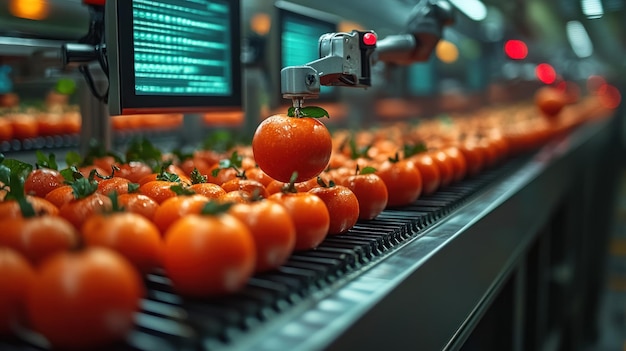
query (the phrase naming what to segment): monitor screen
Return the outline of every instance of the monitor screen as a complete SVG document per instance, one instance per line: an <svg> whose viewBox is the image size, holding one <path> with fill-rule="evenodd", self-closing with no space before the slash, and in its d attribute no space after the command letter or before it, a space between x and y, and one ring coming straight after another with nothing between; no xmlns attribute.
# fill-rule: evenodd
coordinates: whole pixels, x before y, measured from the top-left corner
<svg viewBox="0 0 626 351"><path fill-rule="evenodd" d="M319 49L318 42L321 35L328 33L336 32L338 25L336 20L329 15L325 14L288 3L279 2L277 5L280 40L279 45L281 69L288 66L299 66L313 61L319 59ZM322 86L320 90L320 94L319 99L325 101L332 101L337 100L338 87ZM283 103L289 103L286 99ZM280 74L278 77L280 83Z"/></svg>
<svg viewBox="0 0 626 351"><path fill-rule="evenodd" d="M222 0L111 0L106 3L106 39L109 70L109 110L112 115L125 114L176 112L198 112L222 109L241 109L240 16L239 1Z"/></svg>

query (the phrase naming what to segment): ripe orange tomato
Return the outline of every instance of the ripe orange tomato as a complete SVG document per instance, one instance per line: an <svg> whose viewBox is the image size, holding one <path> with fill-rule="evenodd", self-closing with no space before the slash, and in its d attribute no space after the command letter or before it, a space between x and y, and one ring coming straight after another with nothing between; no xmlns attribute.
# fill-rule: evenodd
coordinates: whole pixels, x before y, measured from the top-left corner
<svg viewBox="0 0 626 351"><path fill-rule="evenodd" d="M28 202L31 204L36 214L41 215L57 215L60 211L56 205L45 199L40 197L27 195L26 197ZM22 217L21 209L18 202L14 200L5 200L0 202L0 219L3 219Z"/></svg>
<svg viewBox="0 0 626 351"><path fill-rule="evenodd" d="M421 176L422 180L422 192L426 195L434 193L438 189L441 184L441 174L437 165L433 159L429 154L423 152L410 157L409 160L414 163L418 170Z"/></svg>
<svg viewBox="0 0 626 351"><path fill-rule="evenodd" d="M475 140L466 140L458 145L458 149L461 153L466 161L467 167L467 176L476 176L485 168L486 162L484 151L480 148Z"/></svg>
<svg viewBox="0 0 626 351"><path fill-rule="evenodd" d="M39 265L43 260L56 253L70 250L77 247L79 242L79 238L77 230L66 220L61 217L52 215L46 215L27 218L20 217L11 219L5 219L3 224L2 235L0 235L0 246L7 246L17 251L34 265Z"/></svg>
<svg viewBox="0 0 626 351"><path fill-rule="evenodd" d="M354 193L358 200L359 206L359 219L370 220L377 216L386 208L388 200L388 192L385 183L379 176L374 173L361 173L348 177L343 181L343 185L350 189Z"/></svg>
<svg viewBox="0 0 626 351"><path fill-rule="evenodd" d="M247 193L251 196L255 196L263 198L267 198L269 196L265 186L256 180L248 179L235 178L228 181L222 184L221 186L226 192L237 191L243 191Z"/></svg>
<svg viewBox="0 0 626 351"><path fill-rule="evenodd" d="M36 115L38 134L41 136L59 135L64 133L62 122L61 115L56 113L40 113Z"/></svg>
<svg viewBox="0 0 626 351"><path fill-rule="evenodd" d="M165 235L164 267L176 291L187 296L204 297L229 293L237 291L245 285L253 273L256 259L256 251L254 241L249 230L241 221L229 214L209 215L202 215L192 214L184 217L172 224Z"/></svg>
<svg viewBox="0 0 626 351"><path fill-rule="evenodd" d="M236 190L227 192L219 197L218 201L222 203L239 203L243 204L250 203L254 200L251 194L247 192L240 190Z"/></svg>
<svg viewBox="0 0 626 351"><path fill-rule="evenodd" d="M106 156L102 156L94 157L92 162L94 166L98 167L100 169L104 170L108 173L107 174L113 170L113 166L115 165L116 161L114 157L109 155L104 155Z"/></svg>
<svg viewBox="0 0 626 351"><path fill-rule="evenodd" d="M115 177L104 179L98 181L98 188L97 192L98 192L107 196L115 191L118 195L125 194L129 192L129 188L130 180L121 177L113 176Z"/></svg>
<svg viewBox="0 0 626 351"><path fill-rule="evenodd" d="M111 250L102 248L88 248L82 251L58 254L43 262L27 295L26 306L28 317L34 329L42 334L51 343L53 348L64 349L94 349L124 338L134 325L134 317L145 289L139 275L133 266L119 254Z"/></svg>
<svg viewBox="0 0 626 351"><path fill-rule="evenodd" d="M103 212L111 208L112 204L110 198L102 194L94 193L84 198L76 199L62 206L59 210L59 215L69 221L75 228L79 230L86 219L90 216L94 214Z"/></svg>
<svg viewBox="0 0 626 351"><path fill-rule="evenodd" d="M317 119L305 117L301 118L291 117L284 115L273 115L260 123L253 137L252 146L255 160L260 168L272 178L284 182L289 182L293 172L299 173L295 182L301 182L316 177L328 166L332 149L332 141L330 133L324 124Z"/></svg>
<svg viewBox="0 0 626 351"><path fill-rule="evenodd" d="M14 326L23 321L24 317L25 303L26 295L31 286L35 276L35 272L26 259L17 252L9 248L0 246L0 337L10 334Z"/></svg>
<svg viewBox="0 0 626 351"><path fill-rule="evenodd" d="M161 203L159 207L154 214L153 221L161 233L166 233L167 229L177 220L189 214L200 214L205 204L209 202L209 198L198 194L192 195L181 195L170 198Z"/></svg>
<svg viewBox="0 0 626 351"><path fill-rule="evenodd" d="M178 185L179 183L172 182L168 181L157 180L153 180L141 185L139 189L139 193L143 194L151 198L160 204L171 197L175 197L176 193L171 190L171 186Z"/></svg>
<svg viewBox="0 0 626 351"><path fill-rule="evenodd" d="M268 195L270 195L281 192L285 187L289 185L289 183L285 183L277 180L272 180L266 188ZM305 182L294 183L295 189L299 192L306 192L310 190L315 184L307 181L303 181Z"/></svg>
<svg viewBox="0 0 626 351"><path fill-rule="evenodd" d="M256 253L256 257L255 272L261 272L277 268L285 262L293 252L296 241L296 230L293 222L289 214L283 206L271 200L263 200L245 204L235 204L229 209L229 213L237 218L247 226L251 233L255 243Z"/></svg>
<svg viewBox="0 0 626 351"><path fill-rule="evenodd" d="M387 207L393 207L407 205L415 201L422 194L422 180L421 175L414 163L407 160L393 161L387 160L377 167L377 174L384 182L388 192L388 198Z"/></svg>
<svg viewBox="0 0 626 351"><path fill-rule="evenodd" d="M47 168L39 168L32 171L25 180L24 187L25 194L34 195L43 198L51 191L63 185L65 180L58 170Z"/></svg>
<svg viewBox="0 0 626 351"><path fill-rule="evenodd" d="M296 242L294 250L306 250L317 247L323 241L327 234L330 224L330 216L327 208L323 201L316 195L307 192L287 193L279 192L274 194L270 195L269 199L277 202L284 206L291 217L294 223L296 230Z"/></svg>
<svg viewBox="0 0 626 351"><path fill-rule="evenodd" d="M235 169L231 168L221 168L219 164L216 164L211 167L209 172L207 175L207 181L214 184L221 185L233 179L237 178L237 173L238 173ZM218 173L214 176L214 171Z"/></svg>
<svg viewBox="0 0 626 351"><path fill-rule="evenodd" d="M119 169L116 173L116 177L117 176L128 179L132 182L137 183L144 177L148 175L153 173L149 165L143 162L136 161L132 161L121 165L117 165Z"/></svg>
<svg viewBox="0 0 626 351"><path fill-rule="evenodd" d="M454 146L449 146L442 150L452 161L454 169L454 176L453 181L457 182L465 178L467 174L467 166L468 168L467 162L463 154L460 152L458 147Z"/></svg>
<svg viewBox="0 0 626 351"><path fill-rule="evenodd" d="M454 176L454 168L453 161L448 157L446 153L440 150L434 150L428 152L432 159L439 169L440 174L441 178L441 187L446 186L452 183Z"/></svg>
<svg viewBox="0 0 626 351"><path fill-rule="evenodd" d="M198 183L190 185L190 190L194 191L197 194L203 195L210 199L215 199L219 198L227 193L222 187L214 183Z"/></svg>
<svg viewBox="0 0 626 351"><path fill-rule="evenodd" d="M348 188L344 186L332 183L327 186L319 186L312 188L309 192L317 196L323 201L327 208L330 216L328 234L332 235L344 233L355 225L359 217L359 203L357 198L353 192Z"/></svg>
<svg viewBox="0 0 626 351"><path fill-rule="evenodd" d="M554 87L549 86L545 86L538 89L535 94L535 104L543 114L545 117L551 118L556 117L566 104L568 98L564 92Z"/></svg>
<svg viewBox="0 0 626 351"><path fill-rule="evenodd" d="M131 212L139 214L143 216L148 220L152 220L157 209L158 209L159 205L156 201L145 195L137 193L129 193L127 194L122 194L118 196L118 205L122 208L127 212Z"/></svg>
<svg viewBox="0 0 626 351"><path fill-rule="evenodd" d="M0 141L10 141L13 137L13 127L11 122L8 118L0 117Z"/></svg>
<svg viewBox="0 0 626 351"><path fill-rule="evenodd" d="M53 204L58 208L60 208L64 205L74 200L75 198L73 190L70 185L63 185L59 187L52 190L46 194L45 199L49 202Z"/></svg>
<svg viewBox="0 0 626 351"><path fill-rule="evenodd" d="M84 242L88 246L99 246L111 249L121 254L142 273L148 273L162 265L163 244L159 230L152 222L139 214L128 212L116 212L107 214L96 214L89 217L82 226L81 231Z"/></svg>
<svg viewBox="0 0 626 351"><path fill-rule="evenodd" d="M38 128L38 124L36 118L31 114L21 113L19 114L14 114L10 116L12 122L13 132L13 137L21 140L24 139L33 138L37 137L39 133Z"/></svg>
<svg viewBox="0 0 626 351"><path fill-rule="evenodd" d="M262 184L266 187L275 179L272 178L264 172L259 168L258 167L254 167L246 170L246 175L248 179L256 180Z"/></svg>

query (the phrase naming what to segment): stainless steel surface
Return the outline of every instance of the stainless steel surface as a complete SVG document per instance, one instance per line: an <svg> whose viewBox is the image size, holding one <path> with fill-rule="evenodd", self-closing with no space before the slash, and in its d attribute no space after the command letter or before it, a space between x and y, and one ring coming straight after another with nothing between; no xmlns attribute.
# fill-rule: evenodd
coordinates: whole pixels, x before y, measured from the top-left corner
<svg viewBox="0 0 626 351"><path fill-rule="evenodd" d="M0 55L5 56L29 56L39 52L46 53L47 56L53 56L58 57L60 62L61 47L65 41L57 40L35 39L8 37L0 37Z"/></svg>
<svg viewBox="0 0 626 351"><path fill-rule="evenodd" d="M95 141L107 150L112 150L112 133L109 110L107 105L94 96L83 79L79 86L80 101L79 102L82 119L80 138L80 145L79 150L81 155L85 155L89 148L91 142ZM106 90L108 86L108 82L103 73L99 72L95 81L95 88L101 92Z"/></svg>

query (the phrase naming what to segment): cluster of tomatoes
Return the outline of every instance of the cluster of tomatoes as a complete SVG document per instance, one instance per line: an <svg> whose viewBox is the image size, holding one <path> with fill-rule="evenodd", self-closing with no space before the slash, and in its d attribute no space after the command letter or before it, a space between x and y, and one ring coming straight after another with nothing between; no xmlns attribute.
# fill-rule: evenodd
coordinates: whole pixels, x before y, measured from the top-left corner
<svg viewBox="0 0 626 351"><path fill-rule="evenodd" d="M21 140L43 136L64 135L79 134L81 125L81 118L80 114L77 110L67 111L53 111L41 112L33 110L32 111L12 112L4 114L0 114L0 141L9 141L13 139Z"/></svg>
<svg viewBox="0 0 626 351"><path fill-rule="evenodd" d="M165 154L145 140L134 142L122 159L97 149L82 160L69 153L66 158L68 168L59 171L54 157L40 154L36 167L4 158L0 164L0 179L2 186L0 248L0 334L8 334L26 327L38 331L56 347L63 349L89 348L122 338L133 325L133 316L145 291L141 276L161 268L180 295L203 298L230 293L242 288L254 273L271 270L283 264L294 251L313 249L327 236L346 232L360 220L372 220L386 208L408 205L424 194L430 194L442 187L476 175L513 154L529 150L591 117L598 106L592 101L584 101L563 109L559 119L544 119L531 104L480 111L468 116L443 116L414 125L402 124L355 132L339 130L332 135L318 119L275 115L260 123L251 145L230 147L228 151L199 150L187 155L180 153Z"/></svg>

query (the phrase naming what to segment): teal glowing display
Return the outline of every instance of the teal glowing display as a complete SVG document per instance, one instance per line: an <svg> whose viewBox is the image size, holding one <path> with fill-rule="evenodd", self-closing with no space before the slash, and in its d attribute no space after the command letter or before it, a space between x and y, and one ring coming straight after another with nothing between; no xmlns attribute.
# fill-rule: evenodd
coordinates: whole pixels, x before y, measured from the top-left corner
<svg viewBox="0 0 626 351"><path fill-rule="evenodd" d="M308 17L283 10L282 17L281 53L282 67L303 65L320 58L318 46L319 37L324 34L336 31L336 24ZM322 86L320 90L320 98L327 96L332 95L336 88L327 86Z"/></svg>
<svg viewBox="0 0 626 351"><path fill-rule="evenodd" d="M134 51L135 87L136 95L227 95L231 93L229 29L229 7L223 3L205 0L156 2L149 0L132 0Z"/></svg>
<svg viewBox="0 0 626 351"><path fill-rule="evenodd" d="M241 9L239 1L233 0L111 0L106 2L105 13L106 44L109 73L109 90L108 101L110 114L205 112L219 110L242 110L241 64L240 60L241 36Z"/></svg>

